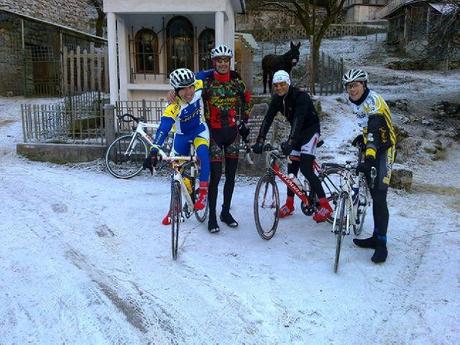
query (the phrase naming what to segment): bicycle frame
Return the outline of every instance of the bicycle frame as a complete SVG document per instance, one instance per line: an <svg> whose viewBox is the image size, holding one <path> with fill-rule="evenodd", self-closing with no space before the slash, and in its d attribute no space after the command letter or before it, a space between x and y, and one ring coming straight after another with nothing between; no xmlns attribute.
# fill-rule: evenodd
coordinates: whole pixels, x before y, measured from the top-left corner
<svg viewBox="0 0 460 345"><path fill-rule="evenodd" d="M145 127L154 129L158 128L158 124L151 124L139 121L135 131L133 131L132 140L131 138L130 144L129 144L125 153L127 155L132 154L133 150L134 150L136 145L134 144L136 139L137 135L140 135L151 147L153 144L153 142L150 136L145 132L143 128Z"/></svg>
<svg viewBox="0 0 460 345"><path fill-rule="evenodd" d="M358 185L358 192L361 187L364 177L361 172L358 176L354 176L350 162L348 162L343 170L344 172L343 176L344 182L341 187L341 190L339 198L339 203L336 208L334 214L332 229L333 232L335 232L339 213L341 208L341 203L345 200L347 204L345 205L346 213L346 224L345 233L346 235L350 234L350 228L357 225L356 221L358 212L359 200L359 195L356 196L357 200L353 200L354 197L353 192L353 185L356 181ZM345 195L345 199L341 197Z"/></svg>
<svg viewBox="0 0 460 345"><path fill-rule="evenodd" d="M184 197L187 205L190 211L190 213L193 213L194 208L194 204L189 192L185 184L183 175L180 171L183 166L188 163L188 161L179 163L179 161L184 157L177 157L180 158L176 161L173 161L172 168L173 166L174 171L172 179L180 183L182 196ZM197 158L193 157L193 162L195 162Z"/></svg>
<svg viewBox="0 0 460 345"><path fill-rule="evenodd" d="M179 182L181 189L181 193L183 197L185 197L186 202L190 210L190 213L193 213L194 208L194 204L192 199L190 195L184 182L184 178L181 172L181 168L190 163L190 162L197 163L197 158L192 145L191 150L191 156L168 156L162 149L157 146L158 152L162 160L170 162L173 172L172 180ZM192 177L196 177L194 175L196 171L194 166L192 166Z"/></svg>
<svg viewBox="0 0 460 345"><path fill-rule="evenodd" d="M276 152L277 151L272 151L268 154L270 154L269 172L279 177L282 182L296 195L297 195L306 206L310 208L312 203L309 196L295 184L293 180L287 175L282 172L278 163L277 164L277 159L281 159ZM315 159L313 162L313 167L314 171L320 174L322 169Z"/></svg>
<svg viewBox="0 0 460 345"><path fill-rule="evenodd" d="M278 176L283 183L296 195L300 198L302 202L306 204L309 207L311 203L308 196L297 186L291 178L282 172L278 163L277 164L277 159L281 159L280 158L275 151L269 152L270 157L270 161L268 169L270 174Z"/></svg>

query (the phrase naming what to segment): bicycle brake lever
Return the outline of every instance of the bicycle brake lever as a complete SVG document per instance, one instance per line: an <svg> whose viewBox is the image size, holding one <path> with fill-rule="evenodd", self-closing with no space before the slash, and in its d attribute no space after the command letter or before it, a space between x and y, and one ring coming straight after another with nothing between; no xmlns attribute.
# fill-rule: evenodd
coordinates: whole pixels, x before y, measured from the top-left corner
<svg viewBox="0 0 460 345"><path fill-rule="evenodd" d="M253 165L254 165L254 163L250 155L250 151L246 151L245 156L245 158L248 163L248 164Z"/></svg>
<svg viewBox="0 0 460 345"><path fill-rule="evenodd" d="M244 144L245 156L246 161L251 165L254 165L254 163L250 155L251 151L251 147L249 145L249 140L242 139Z"/></svg>

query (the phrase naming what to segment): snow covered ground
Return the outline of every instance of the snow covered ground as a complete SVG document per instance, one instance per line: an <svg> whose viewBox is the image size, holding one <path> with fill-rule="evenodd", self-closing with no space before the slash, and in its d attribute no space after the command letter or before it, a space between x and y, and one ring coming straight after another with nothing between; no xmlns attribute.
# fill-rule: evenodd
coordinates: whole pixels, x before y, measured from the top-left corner
<svg viewBox="0 0 460 345"><path fill-rule="evenodd" d="M235 230L222 225L220 234L210 235L204 225L191 218L181 225L181 237L178 261L172 261L170 253L170 229L159 224L170 203L168 179L145 174L126 181L115 179L102 169L101 162L72 165L58 165L29 161L16 155L14 146L22 140L19 103L38 101L19 98L0 98L0 275L0 344L221 344L320 344L451 345L460 343L460 284L459 167L460 157L458 143L451 144L445 161L432 161L410 166L415 175L413 192L390 190L389 258L384 265L375 265L369 260L373 252L353 247L351 236L345 238L338 275L333 272L335 241L328 224L317 224L297 210L293 216L280 221L276 236L271 241L263 241L256 232L252 212L252 201L256 180L240 177L236 186L232 210L241 225ZM322 106L329 115L322 124L327 142L320 152L320 160L343 161L353 154L348 144L357 131L346 105L329 96L322 99ZM412 97L416 86L422 88L428 76L435 76L439 92L459 93L458 71L446 76L436 73L409 73L418 77L408 87L394 90L379 84L377 89L389 97ZM364 236L372 232L372 218L367 217Z"/></svg>

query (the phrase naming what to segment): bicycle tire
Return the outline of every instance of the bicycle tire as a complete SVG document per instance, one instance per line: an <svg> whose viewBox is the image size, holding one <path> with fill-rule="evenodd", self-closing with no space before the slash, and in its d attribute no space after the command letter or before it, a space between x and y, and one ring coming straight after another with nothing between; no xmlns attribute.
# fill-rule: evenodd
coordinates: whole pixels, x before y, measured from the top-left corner
<svg viewBox="0 0 460 345"><path fill-rule="evenodd" d="M259 180L256 187L253 206L254 210L255 224L260 237L265 240L269 240L275 235L279 220L279 213L280 203L278 187L273 176L267 175L263 175Z"/></svg>
<svg viewBox="0 0 460 345"><path fill-rule="evenodd" d="M148 151L147 144L138 136L135 137L133 143L134 150L131 154L127 155L124 153L127 151L133 137L132 135L125 135L116 139L108 148L105 157L105 164L110 174L117 178L128 179L138 175L142 170L143 166L143 162L148 155Z"/></svg>
<svg viewBox="0 0 460 345"><path fill-rule="evenodd" d="M204 209L202 210L195 210L195 216L197 220L201 223L205 222L206 218L207 220L208 211L209 207L207 202L206 205ZM199 192L199 188L196 188L195 193L195 199L192 200L197 200L197 199Z"/></svg>
<svg viewBox="0 0 460 345"><path fill-rule="evenodd" d="M178 246L179 238L179 232L181 217L182 202L181 201L181 189L180 185L178 181L172 180L170 209L171 225L172 250L172 256L173 260L177 259Z"/></svg>
<svg viewBox="0 0 460 345"><path fill-rule="evenodd" d="M355 236L359 236L362 232L365 219L367 212L367 211L370 195L369 189L367 183L362 183L360 188L359 191L359 195L357 213L356 225L353 229Z"/></svg>
<svg viewBox="0 0 460 345"><path fill-rule="evenodd" d="M336 238L336 248L334 266L334 272L337 273L339 264L342 240L346 232L345 228L347 223L347 202L348 196L344 193L342 193L338 202L339 212L339 217L336 222L336 228L334 231ZM338 222L338 228L337 226Z"/></svg>

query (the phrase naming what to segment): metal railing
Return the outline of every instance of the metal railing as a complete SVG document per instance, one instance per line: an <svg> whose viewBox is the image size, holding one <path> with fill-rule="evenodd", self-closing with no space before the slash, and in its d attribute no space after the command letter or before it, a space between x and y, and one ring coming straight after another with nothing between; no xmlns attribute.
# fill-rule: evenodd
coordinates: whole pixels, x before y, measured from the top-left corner
<svg viewBox="0 0 460 345"><path fill-rule="evenodd" d="M143 119L144 122L153 123L159 123L162 115L168 103L167 101L139 100L141 101L117 101L115 107L115 115L123 115L127 113L139 118ZM117 131L118 133L131 131L130 125L119 121L117 125Z"/></svg>
<svg viewBox="0 0 460 345"><path fill-rule="evenodd" d="M60 102L52 104L21 104L23 135L25 143L55 143L78 144L105 144L105 136L103 105L109 102L107 95L97 92L90 92L79 95L66 97Z"/></svg>

